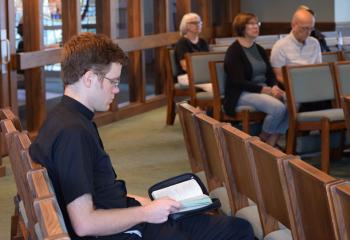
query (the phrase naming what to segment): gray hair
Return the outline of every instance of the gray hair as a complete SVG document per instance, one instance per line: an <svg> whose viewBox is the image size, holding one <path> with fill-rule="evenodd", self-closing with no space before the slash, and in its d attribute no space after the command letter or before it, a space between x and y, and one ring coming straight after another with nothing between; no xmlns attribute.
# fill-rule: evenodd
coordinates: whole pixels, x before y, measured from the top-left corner
<svg viewBox="0 0 350 240"><path fill-rule="evenodd" d="M187 24L188 24L191 20L192 22L195 17L197 21L201 21L201 19L199 15L195 13L189 13L185 14L182 18L179 28L180 35L183 36L186 34L188 29Z"/></svg>

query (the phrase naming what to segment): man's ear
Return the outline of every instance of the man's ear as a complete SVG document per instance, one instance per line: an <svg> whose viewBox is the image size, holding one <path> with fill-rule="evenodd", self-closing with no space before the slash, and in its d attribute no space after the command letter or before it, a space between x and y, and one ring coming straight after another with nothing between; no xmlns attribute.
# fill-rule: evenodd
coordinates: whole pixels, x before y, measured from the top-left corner
<svg viewBox="0 0 350 240"><path fill-rule="evenodd" d="M90 88L94 80L97 80L97 75L95 74L90 70L86 72L82 77L82 82L86 87Z"/></svg>

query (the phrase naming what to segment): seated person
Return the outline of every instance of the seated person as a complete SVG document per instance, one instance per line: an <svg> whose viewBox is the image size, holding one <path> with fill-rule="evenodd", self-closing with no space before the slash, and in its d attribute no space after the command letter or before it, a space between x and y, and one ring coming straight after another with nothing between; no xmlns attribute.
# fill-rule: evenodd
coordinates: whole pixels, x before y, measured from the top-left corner
<svg viewBox="0 0 350 240"><path fill-rule="evenodd" d="M198 36L202 30L202 22L200 16L194 13L189 13L184 15L179 26L181 38L177 42L175 45L175 55L178 77L178 81L184 85L188 85L188 80L186 72L187 70L185 55L186 53L199 52L208 52L209 48L207 42L203 39Z"/></svg>
<svg viewBox="0 0 350 240"><path fill-rule="evenodd" d="M152 201L150 199L128 194L124 180L118 179L109 157L105 151L97 129L93 119L95 111L107 111L115 96L119 91L118 87L122 66L128 61L125 53L110 39L103 35L96 35L92 33L83 33L72 38L63 46L62 77L65 88L61 102L53 109L44 123L36 139L30 147L29 151L33 160L42 164L46 167L54 188L71 239L111 239L115 240L136 239L162 240L203 239L254 239L251 226L242 219L217 215L199 214L175 222L168 220L168 216L179 209L180 203L169 198L162 198Z"/></svg>
<svg viewBox="0 0 350 240"><path fill-rule="evenodd" d="M292 29L289 35L277 41L272 48L270 59L271 59L271 64L275 73L277 80L283 84L282 67L288 65L294 65L313 64L322 63L321 47L318 41L314 38L310 36L311 32L314 28L315 24L315 17L312 10L311 10L305 6L300 6L294 13L291 24ZM302 103L299 109L300 112L305 111L313 111L327 109L331 107L331 101L317 101L319 102Z"/></svg>
<svg viewBox="0 0 350 240"><path fill-rule="evenodd" d="M233 115L237 107L242 106L252 106L257 110L267 114L262 127L261 139L270 145L275 146L281 134L285 134L288 127L288 114L286 106L284 102L284 91L279 88L267 55L265 50L259 45L254 42L258 36L260 23L255 15L251 13L240 13L235 18L233 22L233 29L237 35L237 39L228 49L225 56L224 67L227 77L225 84L225 90L224 107L227 114Z"/></svg>

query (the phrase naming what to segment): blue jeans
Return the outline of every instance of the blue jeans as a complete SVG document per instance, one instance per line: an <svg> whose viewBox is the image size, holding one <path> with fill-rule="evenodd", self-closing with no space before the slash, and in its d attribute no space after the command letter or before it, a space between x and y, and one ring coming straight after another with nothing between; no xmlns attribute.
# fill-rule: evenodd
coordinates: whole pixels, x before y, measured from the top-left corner
<svg viewBox="0 0 350 240"><path fill-rule="evenodd" d="M258 111L266 113L267 115L264 120L262 128L264 132L272 134L277 133L281 134L285 134L288 128L288 113L287 108L285 103L271 96L266 94L246 92L242 92L238 102L237 106L249 106L253 107Z"/></svg>

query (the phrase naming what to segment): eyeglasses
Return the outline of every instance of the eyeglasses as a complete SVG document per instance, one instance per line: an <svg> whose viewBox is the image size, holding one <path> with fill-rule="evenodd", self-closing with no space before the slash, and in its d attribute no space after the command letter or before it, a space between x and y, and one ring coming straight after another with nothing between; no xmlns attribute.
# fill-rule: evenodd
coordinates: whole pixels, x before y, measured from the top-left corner
<svg viewBox="0 0 350 240"><path fill-rule="evenodd" d="M188 24L201 25L204 23L201 21L190 21L192 22L188 22Z"/></svg>
<svg viewBox="0 0 350 240"><path fill-rule="evenodd" d="M314 27L300 26L299 24L300 29L305 32L307 31L310 32L314 30Z"/></svg>
<svg viewBox="0 0 350 240"><path fill-rule="evenodd" d="M261 22L248 22L246 25L250 27L255 27L256 26L260 27L261 26Z"/></svg>
<svg viewBox="0 0 350 240"><path fill-rule="evenodd" d="M103 77L108 80L113 86L117 88L118 87L120 83L120 79L118 78L112 78L112 79L105 76Z"/></svg>

